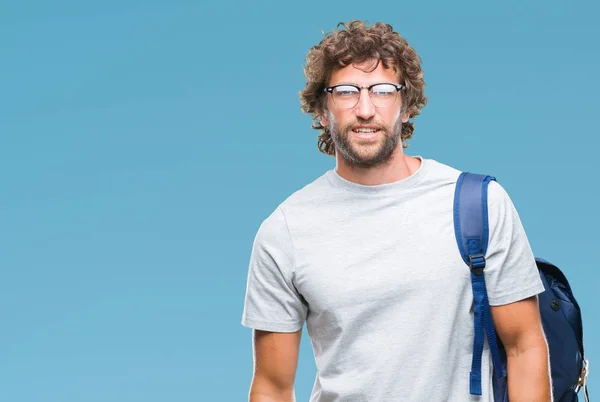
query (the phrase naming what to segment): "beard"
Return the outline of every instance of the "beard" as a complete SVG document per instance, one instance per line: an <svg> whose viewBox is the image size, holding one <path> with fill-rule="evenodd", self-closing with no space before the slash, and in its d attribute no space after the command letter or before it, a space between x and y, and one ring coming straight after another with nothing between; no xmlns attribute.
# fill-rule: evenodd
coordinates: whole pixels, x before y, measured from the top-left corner
<svg viewBox="0 0 600 402"><path fill-rule="evenodd" d="M340 154L348 164L352 167L370 168L383 165L389 162L393 154L401 140L402 122L399 113L392 123L391 128L378 122L373 118L366 120L360 118L340 128L334 119L333 115L329 114L330 125L329 126L332 140L335 147L335 152ZM376 138L368 143L362 142L352 135L352 127L360 124L376 125L380 131Z"/></svg>

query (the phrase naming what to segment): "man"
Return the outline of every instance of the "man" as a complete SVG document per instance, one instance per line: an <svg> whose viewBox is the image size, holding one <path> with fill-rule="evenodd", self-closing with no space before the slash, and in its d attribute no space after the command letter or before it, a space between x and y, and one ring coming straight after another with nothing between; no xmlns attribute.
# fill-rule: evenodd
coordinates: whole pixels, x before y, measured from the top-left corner
<svg viewBox="0 0 600 402"><path fill-rule="evenodd" d="M262 224L255 238L250 262L242 324L254 329L255 370L250 391L250 402L293 401L295 377L302 326L306 320L318 371L310 401L457 401L492 402L492 364L486 343L482 365L482 396L469 395L469 379L473 342L473 299L469 271L460 256L453 228L453 192L460 172L433 159L405 155L403 149L413 133L413 119L426 104L420 57L390 25L377 23L370 27L357 20L330 34L310 50L305 69L307 84L301 95L302 109L316 118L313 127L322 131L318 143L320 151L335 156L336 167L286 199ZM508 353L509 401L551 401L548 353L536 299L543 289L526 235L510 198L498 183L489 183L489 211L490 235L485 274L495 328Z"/></svg>

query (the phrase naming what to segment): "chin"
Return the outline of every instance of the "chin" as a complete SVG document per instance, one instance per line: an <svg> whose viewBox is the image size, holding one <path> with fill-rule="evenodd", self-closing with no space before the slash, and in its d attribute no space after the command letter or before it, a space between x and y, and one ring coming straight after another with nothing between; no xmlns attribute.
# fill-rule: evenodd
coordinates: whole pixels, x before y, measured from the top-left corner
<svg viewBox="0 0 600 402"><path fill-rule="evenodd" d="M390 158L384 158L378 153L371 153L367 154L355 153L352 159L354 161L354 165L365 167L371 167L379 165L383 163Z"/></svg>
<svg viewBox="0 0 600 402"><path fill-rule="evenodd" d="M378 159L381 155L381 146L368 145L370 146L352 146L352 153L358 158L362 160L373 160Z"/></svg>

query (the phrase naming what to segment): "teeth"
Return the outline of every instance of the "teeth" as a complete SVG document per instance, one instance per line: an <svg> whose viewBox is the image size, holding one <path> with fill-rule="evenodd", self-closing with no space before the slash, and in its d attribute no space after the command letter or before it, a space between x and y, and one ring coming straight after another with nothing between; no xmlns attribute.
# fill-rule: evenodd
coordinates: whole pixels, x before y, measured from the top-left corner
<svg viewBox="0 0 600 402"><path fill-rule="evenodd" d="M379 130L374 129L361 128L357 129L354 129L353 131L361 133L372 133L377 131Z"/></svg>

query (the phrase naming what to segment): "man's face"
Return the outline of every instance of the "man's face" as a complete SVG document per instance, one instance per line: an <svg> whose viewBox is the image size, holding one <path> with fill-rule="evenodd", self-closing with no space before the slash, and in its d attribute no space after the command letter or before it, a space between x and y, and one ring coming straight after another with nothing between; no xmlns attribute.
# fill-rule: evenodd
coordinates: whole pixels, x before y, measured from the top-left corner
<svg viewBox="0 0 600 402"><path fill-rule="evenodd" d="M383 164L389 160L396 149L401 140L401 129L402 123L408 121L408 117L401 114L401 99L400 94L392 107L380 108L374 106L366 89L362 89L357 106L349 109L342 109L335 105L331 94L327 94L327 111L321 119L322 125L329 127L336 152L351 166L370 167ZM383 63L379 63L376 69L370 72L363 71L372 69L372 62L356 66L363 69L356 68L351 65L335 71L331 75L329 85L350 84L365 86L377 83L399 83L397 73L392 69L383 68Z"/></svg>

